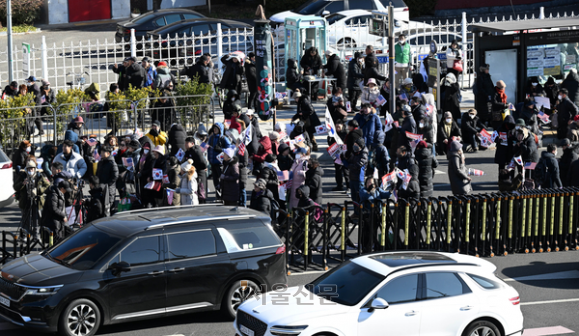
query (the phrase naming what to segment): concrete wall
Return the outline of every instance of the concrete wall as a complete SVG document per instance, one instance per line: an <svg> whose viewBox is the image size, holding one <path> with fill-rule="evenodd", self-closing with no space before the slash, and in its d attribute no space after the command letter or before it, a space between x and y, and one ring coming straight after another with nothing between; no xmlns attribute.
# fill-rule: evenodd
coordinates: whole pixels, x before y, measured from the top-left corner
<svg viewBox="0 0 579 336"><path fill-rule="evenodd" d="M112 0L111 3L111 13L112 19L115 19L126 18L130 17L131 12L130 5L130 0Z"/></svg>
<svg viewBox="0 0 579 336"><path fill-rule="evenodd" d="M48 24L60 24L69 22L68 7L68 0L47 0L48 4Z"/></svg>
<svg viewBox="0 0 579 336"><path fill-rule="evenodd" d="M180 7L202 6L206 5L206 0L163 0L161 4L161 9L166 9Z"/></svg>

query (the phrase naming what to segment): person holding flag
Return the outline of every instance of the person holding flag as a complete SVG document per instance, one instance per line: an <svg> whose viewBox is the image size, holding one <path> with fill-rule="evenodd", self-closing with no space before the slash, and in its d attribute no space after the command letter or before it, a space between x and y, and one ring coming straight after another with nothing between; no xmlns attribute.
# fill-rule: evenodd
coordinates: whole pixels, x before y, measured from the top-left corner
<svg viewBox="0 0 579 336"><path fill-rule="evenodd" d="M185 139L185 147L186 149L182 164L192 159L195 169L197 177L197 193L199 204L205 204L207 196L207 169L209 165L206 159L200 146L195 143L195 138L190 136Z"/></svg>
<svg viewBox="0 0 579 336"><path fill-rule="evenodd" d="M197 194L198 190L197 180L197 176L195 168L193 165L193 160L189 159L181 165L180 168L181 170L179 187L177 187L173 193L180 194L180 205L198 205L199 203ZM171 189L168 189L168 193L173 192Z"/></svg>

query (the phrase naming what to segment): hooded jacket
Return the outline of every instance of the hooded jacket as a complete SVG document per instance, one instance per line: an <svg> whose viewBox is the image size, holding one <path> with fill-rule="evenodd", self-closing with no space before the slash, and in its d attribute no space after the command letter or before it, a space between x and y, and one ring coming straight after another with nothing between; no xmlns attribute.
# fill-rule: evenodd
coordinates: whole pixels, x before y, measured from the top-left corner
<svg viewBox="0 0 579 336"><path fill-rule="evenodd" d="M64 153L57 154L52 162L58 162L62 163L64 168L63 170L68 172L78 179L82 178L87 171L87 167L86 163L79 153L75 153L73 150L69 159L65 157Z"/></svg>
<svg viewBox="0 0 579 336"><path fill-rule="evenodd" d="M244 73L244 69L240 62L235 63L231 60L225 60L223 59L229 55L225 55L222 59L222 63L225 64L226 68L223 74L222 80L219 86L222 89L236 90L237 92L241 92L241 81Z"/></svg>
<svg viewBox="0 0 579 336"><path fill-rule="evenodd" d="M349 164L348 167L349 171L349 175L350 181L356 181L363 182L365 178L366 166L368 162L368 150L365 146L360 152L356 153L352 152L352 155L347 159Z"/></svg>
<svg viewBox="0 0 579 336"><path fill-rule="evenodd" d="M198 82L208 84L212 82L210 63L207 65L203 64L202 60L200 58L193 67L187 69L186 74L192 81L195 77L198 77Z"/></svg>
<svg viewBox="0 0 579 336"><path fill-rule="evenodd" d="M169 156L175 156L179 150L179 149L186 150L185 145L185 140L187 136L186 132L182 125L178 124L174 124L171 128L168 135L168 142L171 148Z"/></svg>
<svg viewBox="0 0 579 336"><path fill-rule="evenodd" d="M195 172L190 180L187 173L180 175L179 191L180 197L180 205L199 205L198 197L198 193L197 172Z"/></svg>
<svg viewBox="0 0 579 336"><path fill-rule="evenodd" d="M432 154L432 150L430 146L425 148L417 148L415 151L415 157L418 164L419 169L419 173L418 180L420 187L420 193L422 197L428 197L432 196L433 192L433 183L432 181L435 173L434 169L438 167L438 162Z"/></svg>
<svg viewBox="0 0 579 336"><path fill-rule="evenodd" d="M345 69L341 62L339 56L336 54L332 54L328 59L326 64L323 68L327 69L326 75L332 76L337 80L336 87L341 87L344 91L346 88L346 74Z"/></svg>
<svg viewBox="0 0 579 336"><path fill-rule="evenodd" d="M310 197L310 189L307 185L303 185L298 188L302 193L302 197L298 199L297 207L300 208L304 208L315 205L315 203Z"/></svg>
<svg viewBox="0 0 579 336"><path fill-rule="evenodd" d="M501 133L506 135L507 139L506 143L502 141L500 136L496 136L495 143L497 144L497 148L495 152L495 158L494 162L500 165L504 165L509 163L513 156L513 149L511 136L512 131L515 127L515 123L514 118L510 115L506 115L505 119L497 131L500 135Z"/></svg>
<svg viewBox="0 0 579 336"><path fill-rule="evenodd" d="M121 89L122 91L127 90L130 84L135 88L142 88L145 82L146 76L146 72L144 68L138 63L134 62L133 64L126 68L126 87Z"/></svg>
<svg viewBox="0 0 579 336"><path fill-rule="evenodd" d="M568 98L577 106L579 106L579 76L576 72L570 71L566 78L564 80L561 85L561 88L564 88L568 90Z"/></svg>
<svg viewBox="0 0 579 336"><path fill-rule="evenodd" d="M364 138L366 146L372 146L375 142L375 132L382 131L382 127L380 119L378 115L372 112L366 115L365 115L360 112L355 115L354 120L358 121L359 127L363 133Z"/></svg>
<svg viewBox="0 0 579 336"><path fill-rule="evenodd" d="M315 168L309 168L306 174L306 186L308 186L310 190L310 195L313 201L321 205L323 204L323 196L322 181L322 177L324 174L323 167L319 166Z"/></svg>
<svg viewBox="0 0 579 336"><path fill-rule="evenodd" d="M59 189L57 186L52 185L47 191L45 204L43 208L42 217L41 221L43 226L45 226L52 230L57 238L60 239L64 238L64 218L66 218L65 203L65 196Z"/></svg>
<svg viewBox="0 0 579 336"><path fill-rule="evenodd" d="M217 126L221 132L218 134L212 134L209 138L207 144L212 147L207 148L207 157L210 164L221 164L217 157L223 150L223 149L227 148L232 145L230 141L224 134L224 127L223 123L218 122L213 125L211 129L215 128Z"/></svg>
<svg viewBox="0 0 579 336"><path fill-rule="evenodd" d="M295 60L291 58L287 61L286 81L287 87L293 90L295 90L299 81L299 74L297 70L297 65Z"/></svg>
<svg viewBox="0 0 579 336"><path fill-rule="evenodd" d="M222 199L229 202L238 201L239 199L239 186L240 174L237 157L232 157L228 162L224 161L222 174L224 179L220 179L220 185L222 193Z"/></svg>
<svg viewBox="0 0 579 336"><path fill-rule="evenodd" d="M283 156L281 153L290 147L285 143L281 143L278 149L279 154L277 158L278 163L278 167L279 167L281 171L287 170L289 171L290 170L294 160L292 159L291 155Z"/></svg>
<svg viewBox="0 0 579 336"><path fill-rule="evenodd" d="M266 189L259 192L257 192L254 190L252 191L251 196L250 204L249 208L259 211L263 212L269 216L272 209L271 202L274 198L270 190Z"/></svg>
<svg viewBox="0 0 579 336"><path fill-rule="evenodd" d="M172 83L174 87L175 85L175 79L169 68L164 66L161 66L157 68L157 75L155 78L154 84L154 88L159 89L166 89L169 87L169 83Z"/></svg>
<svg viewBox="0 0 579 336"><path fill-rule="evenodd" d="M544 163L547 169L544 181L540 181L542 189L557 188L563 187L560 176L559 164L554 154L546 151L541 154L541 159Z"/></svg>
<svg viewBox="0 0 579 336"><path fill-rule="evenodd" d="M256 154L254 154L252 158L255 163L262 163L265 161L265 157L269 154L272 154L272 146L270 138L266 136L263 136L259 141L260 145L261 145Z"/></svg>
<svg viewBox="0 0 579 336"><path fill-rule="evenodd" d="M316 47L310 47L305 53L301 59L300 62L300 66L304 69L304 73L309 74L309 69L313 70L313 73L316 74L319 72L322 67L322 60ZM311 56L310 54L312 50L316 52L316 56Z"/></svg>
<svg viewBox="0 0 579 336"><path fill-rule="evenodd" d="M465 165L462 161L461 154L457 151L452 151L447 154L448 160L448 173L452 191L454 195L464 195L470 193L472 190L471 182L468 179L467 170Z"/></svg>
<svg viewBox="0 0 579 336"><path fill-rule="evenodd" d="M539 152L535 140L534 135L530 134L529 129L523 128L524 136L522 142L518 146L514 146L513 151L514 149L514 156L521 156L523 162L539 162Z"/></svg>
<svg viewBox="0 0 579 336"><path fill-rule="evenodd" d="M420 193L420 186L418 181L419 171L419 167L415 164L411 164L407 169L411 176L411 180L410 180L406 189L403 188L403 181L401 180L398 181L398 197L408 200L412 198L415 199L419 199L421 194Z"/></svg>
<svg viewBox="0 0 579 336"><path fill-rule="evenodd" d="M67 130L65 133L65 140L69 140L73 142L73 152L81 154L79 148L76 143L78 142L78 135L72 130ZM57 149L57 154L61 154L63 150L62 146L64 145L60 144Z"/></svg>
<svg viewBox="0 0 579 336"><path fill-rule="evenodd" d="M385 81L387 78L379 73L378 70L379 62L377 58L373 52L365 57L364 80L364 84L367 85L368 79L373 78L375 79L379 88L381 85L381 81Z"/></svg>

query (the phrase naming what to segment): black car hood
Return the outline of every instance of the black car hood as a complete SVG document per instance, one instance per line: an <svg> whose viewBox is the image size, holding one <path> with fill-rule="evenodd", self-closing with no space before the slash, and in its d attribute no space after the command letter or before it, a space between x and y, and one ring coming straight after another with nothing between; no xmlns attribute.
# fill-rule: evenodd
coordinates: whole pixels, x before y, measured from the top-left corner
<svg viewBox="0 0 579 336"><path fill-rule="evenodd" d="M39 286L63 285L63 281L70 282L75 282L81 276L83 272L69 268L51 260L39 254L31 254L17 259L7 264L1 268L2 276L5 280L24 285Z"/></svg>
<svg viewBox="0 0 579 336"><path fill-rule="evenodd" d="M126 21L122 22L119 22L118 25L129 29L133 27L138 26L138 25L130 21Z"/></svg>

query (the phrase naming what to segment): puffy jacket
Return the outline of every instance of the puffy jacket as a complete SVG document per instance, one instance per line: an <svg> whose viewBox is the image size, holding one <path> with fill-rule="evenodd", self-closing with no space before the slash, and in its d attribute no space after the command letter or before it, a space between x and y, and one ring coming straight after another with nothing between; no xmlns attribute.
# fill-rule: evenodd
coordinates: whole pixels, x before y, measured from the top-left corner
<svg viewBox="0 0 579 336"><path fill-rule="evenodd" d="M421 197L428 197L432 196L433 192L433 185L434 169L438 167L438 162L432 154L432 150L430 146L426 148L420 148L415 150L415 156L418 163L419 171L418 181L419 181Z"/></svg>
<svg viewBox="0 0 579 336"><path fill-rule="evenodd" d="M302 185L297 189L301 190L303 196L298 200L297 207L300 208L304 208L315 205L315 202L309 197L310 195L310 188L306 185Z"/></svg>
<svg viewBox="0 0 579 336"><path fill-rule="evenodd" d="M73 152L78 153L80 153L79 147L76 143L78 142L78 137L77 133L70 129L65 132L65 140L69 140L73 142ZM60 144L57 148L57 154L62 153L63 149L62 150L63 144Z"/></svg>
<svg viewBox="0 0 579 336"><path fill-rule="evenodd" d="M192 80L196 77L198 77L198 82L201 83L205 83L207 84L212 82L212 78L210 76L211 69L209 65L204 65L200 59L193 67L189 68L187 72L186 73L188 77Z"/></svg>
<svg viewBox="0 0 579 336"><path fill-rule="evenodd" d="M211 129L213 129L216 125L219 129L221 134L212 134L209 138L207 144L210 146L207 151L207 157L210 164L222 164L216 157L221 153L223 149L227 148L232 145L230 141L224 134L224 125L219 122L213 125Z"/></svg>
<svg viewBox="0 0 579 336"><path fill-rule="evenodd" d="M133 63L132 65L126 68L127 87L124 89L128 89L128 86L131 85L135 88L142 88L146 78L146 71L141 65L137 63Z"/></svg>
<svg viewBox="0 0 579 336"><path fill-rule="evenodd" d="M300 65L304 71L304 74L309 74L309 71L312 70L314 75L318 73L322 67L322 60L316 47L310 47L303 56L300 61ZM315 51L316 55L312 56L310 55L311 51Z"/></svg>
<svg viewBox="0 0 579 336"><path fill-rule="evenodd" d="M180 195L180 205L197 205L199 204L197 192L198 192L197 175L196 171L190 180L187 173L180 175L180 185L178 190Z"/></svg>
<svg viewBox="0 0 579 336"><path fill-rule="evenodd" d="M286 81L287 87L293 90L295 90L297 86L296 85L299 81L299 74L297 70L297 65L295 60L291 58L287 61Z"/></svg>
<svg viewBox="0 0 579 336"><path fill-rule="evenodd" d="M266 189L257 193L254 189L251 194L251 199L249 208L266 213L269 216L271 213L272 208L271 204L271 200L274 198L270 190Z"/></svg>
<svg viewBox="0 0 579 336"><path fill-rule="evenodd" d="M71 156L67 159L63 153L59 154L54 158L53 162L58 162L62 163L64 168L63 170L68 172L78 179L82 178L87 171L87 167L86 163L79 153L71 152Z"/></svg>
<svg viewBox="0 0 579 336"><path fill-rule="evenodd" d="M252 159L253 159L254 163L263 163L265 160L265 158L268 154L272 154L272 146L271 141L269 137L265 136L260 139L259 142L261 145L257 153L253 155Z"/></svg>
<svg viewBox="0 0 579 336"><path fill-rule="evenodd" d="M368 79L373 78L376 80L378 86L381 87L381 81L385 81L387 78L378 72L378 68L379 64L378 60L374 53L370 53L372 54L365 56L364 80L364 84L367 85Z"/></svg>
<svg viewBox="0 0 579 336"><path fill-rule="evenodd" d="M142 86L147 87L152 86L157 75L157 72L155 68L152 65L148 67L150 68L145 68L145 78L144 85Z"/></svg>
<svg viewBox="0 0 579 336"><path fill-rule="evenodd" d="M508 138L505 144L498 135L495 140L496 145L495 158L494 162L500 165L504 165L509 163L513 156L512 140L510 142ZM514 119L511 115L507 115L501 125L496 132L506 134L509 138L512 131L515 127L515 123Z"/></svg>
<svg viewBox="0 0 579 336"><path fill-rule="evenodd" d="M378 97L380 96L380 90L376 87L374 91L371 91L369 87L364 87L361 94L361 103L364 104L370 104L374 107L377 108L381 107L377 104Z"/></svg>
<svg viewBox="0 0 579 336"><path fill-rule="evenodd" d="M231 60L224 60L229 55L225 55L222 59L222 63L226 66L221 82L219 86L222 89L236 90L237 92L241 92L241 81L243 76L244 70L243 66L239 62L235 63Z"/></svg>
<svg viewBox="0 0 579 336"><path fill-rule="evenodd" d="M452 191L454 195L464 195L470 193L472 190L471 182L468 179L467 170L465 165L462 161L462 158L459 152L455 151L456 152L449 152L447 156L448 158L448 173Z"/></svg>
<svg viewBox="0 0 579 336"><path fill-rule="evenodd" d="M434 144L434 129L429 119L426 115L422 115L421 119L416 120L417 124L417 134L419 134L423 135L423 140L432 145ZM420 127L420 126L422 122L422 127Z"/></svg>
<svg viewBox="0 0 579 336"><path fill-rule="evenodd" d="M354 153L347 159L349 163L348 167L349 169L349 173L350 181L358 181L363 182L365 177L366 166L368 161L368 150L366 147L358 153Z"/></svg>
<svg viewBox="0 0 579 336"><path fill-rule="evenodd" d="M341 87L344 91L346 88L346 74L344 66L341 63L340 59L338 55L334 54L327 60L327 64L323 67L327 70L326 75L332 76L337 80L336 87Z"/></svg>
<svg viewBox="0 0 579 336"><path fill-rule="evenodd" d="M44 204L42 215L42 226L46 226L53 231L58 240L64 238L64 218L66 218L65 205L65 198L63 193L59 190L57 186L52 185L47 192L45 206Z"/></svg>
<svg viewBox="0 0 579 336"><path fill-rule="evenodd" d="M513 148L514 152L514 156L521 156L523 162L539 162L539 153L537 145L535 141L534 135L529 133L528 129L524 129L525 137L519 146L514 146Z"/></svg>
<svg viewBox="0 0 579 336"><path fill-rule="evenodd" d="M179 124L175 124L170 128L168 136L168 142L171 148L169 155L174 157L181 148L184 152L186 150L185 145L185 140L187 136L186 132L183 127L183 126Z"/></svg>
<svg viewBox="0 0 579 336"><path fill-rule="evenodd" d="M173 83L173 86L175 86L175 79L173 75L171 74L170 69L164 66L161 66L157 68L157 75L155 78L154 84L154 88L159 89L164 89L168 88L169 84L169 83Z"/></svg>
<svg viewBox="0 0 579 336"><path fill-rule="evenodd" d="M364 78L363 72L361 67L356 58L353 58L348 64L348 69L347 84L348 90L360 91L360 84Z"/></svg>
<svg viewBox="0 0 579 336"><path fill-rule="evenodd" d="M471 118L469 114L465 113L462 118L461 125L461 127L462 133L464 137L468 137L480 132L484 127L484 126L480 121L479 117L477 115L473 118Z"/></svg>
<svg viewBox="0 0 579 336"><path fill-rule="evenodd" d="M363 133L366 146L370 146L375 143L375 132L382 131L382 127L380 119L378 115L374 113L369 113L367 116L361 113L357 113L354 118L358 123L360 128Z"/></svg>
<svg viewBox="0 0 579 336"><path fill-rule="evenodd" d="M314 202L319 204L323 204L322 175L323 177L324 172L321 166L314 169L310 168L306 173L306 179L305 183L310 189L310 196Z"/></svg>
<svg viewBox="0 0 579 336"><path fill-rule="evenodd" d="M222 199L225 201L239 201L239 184L240 174L237 157L232 157L228 162L224 161L223 168L223 172L224 178L220 180L220 185L222 192Z"/></svg>

